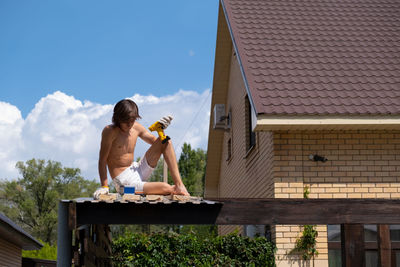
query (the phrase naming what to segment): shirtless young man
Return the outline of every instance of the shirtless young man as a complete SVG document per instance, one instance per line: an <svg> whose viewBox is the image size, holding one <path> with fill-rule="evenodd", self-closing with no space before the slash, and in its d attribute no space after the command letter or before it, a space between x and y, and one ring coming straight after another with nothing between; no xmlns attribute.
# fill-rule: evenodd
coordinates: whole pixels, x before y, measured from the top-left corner
<svg viewBox="0 0 400 267"><path fill-rule="evenodd" d="M96 200L102 194L109 194L107 174L107 166L118 193L120 187L125 185L134 186L136 191L146 194L157 194L166 195L170 194L189 195L181 179L174 150L170 139L167 143L162 144L160 139L151 134L147 129L136 121L140 117L137 105L131 100L125 99L118 102L115 106L112 120L113 124L107 126L103 129L98 166L100 179L102 187L96 190L93 195ZM171 173L174 184L173 186L163 182L144 182L149 178L162 153ZM140 162L134 162L134 150L138 137L151 145ZM168 116L163 118L159 121L166 129L173 117Z"/></svg>

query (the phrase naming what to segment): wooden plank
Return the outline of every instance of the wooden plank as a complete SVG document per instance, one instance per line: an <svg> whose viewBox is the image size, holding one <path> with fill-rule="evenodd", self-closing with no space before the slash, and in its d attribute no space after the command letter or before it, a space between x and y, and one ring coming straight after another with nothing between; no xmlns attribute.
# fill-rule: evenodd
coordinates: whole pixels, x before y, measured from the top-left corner
<svg viewBox="0 0 400 267"><path fill-rule="evenodd" d="M200 197L187 196L179 195L173 195L172 200L176 201L187 202L198 202L202 200L202 198Z"/></svg>
<svg viewBox="0 0 400 267"><path fill-rule="evenodd" d="M99 196L99 200L102 201L113 201L117 199L118 195L117 193L111 193L109 194L103 194Z"/></svg>
<svg viewBox="0 0 400 267"><path fill-rule="evenodd" d="M390 230L389 225L378 224L377 228L378 236L378 256L379 262L378 266L385 267L391 267L391 249Z"/></svg>
<svg viewBox="0 0 400 267"><path fill-rule="evenodd" d="M203 203L199 204L188 203L180 204L177 202L173 202L169 204L165 204L162 202L149 203L144 202L140 203L132 202L125 203L115 202L111 204L103 202L97 203L77 203L77 219L79 224L215 224L215 222L222 204L216 204L212 205Z"/></svg>
<svg viewBox="0 0 400 267"><path fill-rule="evenodd" d="M102 225L97 225L97 232L98 244L100 244L100 246L104 246L104 248L103 249L107 251L112 241L111 236L111 234L108 226L106 225L100 224Z"/></svg>
<svg viewBox="0 0 400 267"><path fill-rule="evenodd" d="M83 264L84 257L85 251L84 237L85 235L85 229L79 229L81 230L75 229L74 240L74 244L76 244L72 247L73 255L74 266L82 266Z"/></svg>
<svg viewBox="0 0 400 267"><path fill-rule="evenodd" d="M341 224L341 240L342 248L341 246L342 252L342 266L344 267L365 266L365 262L364 239L364 226L361 224Z"/></svg>
<svg viewBox="0 0 400 267"><path fill-rule="evenodd" d="M87 251L85 248L85 252L90 255L93 255L97 257L108 257L107 253L102 247L102 242L98 241L97 240L96 244L87 237L86 239L85 237L85 246L87 246Z"/></svg>
<svg viewBox="0 0 400 267"><path fill-rule="evenodd" d="M388 224L396 224L400 223L400 199L212 199L224 203L215 224L228 225L267 224L341 224L346 223L377 224L381 223Z"/></svg>
<svg viewBox="0 0 400 267"><path fill-rule="evenodd" d="M162 195L146 195L145 198L149 201L162 201L164 196Z"/></svg>
<svg viewBox="0 0 400 267"><path fill-rule="evenodd" d="M122 196L122 200L125 201L139 201L141 200L141 196L140 195L130 194L125 194Z"/></svg>
<svg viewBox="0 0 400 267"><path fill-rule="evenodd" d="M73 251L73 260L74 266L81 266L81 264L80 255L78 251Z"/></svg>
<svg viewBox="0 0 400 267"><path fill-rule="evenodd" d="M89 235L89 231L81 231L84 233L84 237L82 237L84 241L84 249L82 250L83 262L84 262L83 266L110 266L104 262L109 262L109 257L111 254L111 248L109 240L109 236L106 234L109 230L107 226L103 225L94 224L91 225L92 231L92 235L95 234L96 236L96 242L93 242L92 238L93 237Z"/></svg>
<svg viewBox="0 0 400 267"><path fill-rule="evenodd" d="M190 202L183 203L175 202L167 205L162 202L152 204L144 202L139 203L131 202L123 204L118 202L110 203L101 202L97 203L90 202L77 203L77 223L82 224L88 223L101 224L209 224L232 225L263 224L336 224L352 223L367 224L400 224L400 199L217 199L222 202L210 202L204 201L196 205Z"/></svg>
<svg viewBox="0 0 400 267"><path fill-rule="evenodd" d="M98 267L94 262L96 257L93 255L87 254L86 256L85 254L84 261L84 265L82 266L87 267Z"/></svg>

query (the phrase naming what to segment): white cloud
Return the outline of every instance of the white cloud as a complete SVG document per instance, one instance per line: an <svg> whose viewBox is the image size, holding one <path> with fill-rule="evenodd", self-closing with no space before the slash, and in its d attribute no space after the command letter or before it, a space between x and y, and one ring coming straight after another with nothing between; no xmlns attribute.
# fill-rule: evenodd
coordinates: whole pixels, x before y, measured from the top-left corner
<svg viewBox="0 0 400 267"><path fill-rule="evenodd" d="M193 50L189 50L189 56L191 56L191 57L195 55L195 52Z"/></svg>
<svg viewBox="0 0 400 267"><path fill-rule="evenodd" d="M17 107L4 102L0 102L0 178L10 179L18 177L18 173L15 167L16 161L25 161L33 158L59 161L66 167L73 167L80 168L84 177L88 179L98 179L97 164L101 133L104 126L111 123L113 105L103 105L86 101L80 101L59 91L57 91L42 98L24 120L21 113ZM166 132L173 140L178 156L183 142L189 142L193 147L206 149L207 145L210 105L210 90L206 90L200 94L196 92L181 90L174 94L160 97L151 95L144 96L136 94L130 98L138 104L140 114L143 118L139 122L147 127L164 115L172 114L174 119ZM134 157L143 156L149 146L142 141L138 141Z"/></svg>
<svg viewBox="0 0 400 267"><path fill-rule="evenodd" d="M166 129L166 134L170 136L174 144L178 157L181 150L180 149L184 142L190 143L192 147L206 149L207 145L210 110L210 90L206 90L200 94L196 92L180 90L176 94L162 97L134 95L131 99L137 103L139 107L139 112L142 118L139 122L146 127L150 125L165 115L171 114L174 118L170 127ZM138 146L139 151L145 151L147 145L139 141Z"/></svg>
<svg viewBox="0 0 400 267"><path fill-rule="evenodd" d="M6 173L10 173L14 172L15 166L15 160L17 156L17 151L21 150L22 146L21 141L21 133L24 122L22 118L21 113L18 108L10 104L4 102L0 102L0 169Z"/></svg>

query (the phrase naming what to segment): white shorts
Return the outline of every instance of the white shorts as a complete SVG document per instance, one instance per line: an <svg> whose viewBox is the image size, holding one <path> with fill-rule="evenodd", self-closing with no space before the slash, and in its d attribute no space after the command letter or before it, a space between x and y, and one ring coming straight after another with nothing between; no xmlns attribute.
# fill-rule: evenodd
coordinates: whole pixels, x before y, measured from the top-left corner
<svg viewBox="0 0 400 267"><path fill-rule="evenodd" d="M121 186L134 186L136 191L143 192L144 185L149 178L154 169L148 165L146 158L144 157L138 162L133 162L131 166L127 168L121 173L113 179L114 184L117 192L121 192L120 190Z"/></svg>

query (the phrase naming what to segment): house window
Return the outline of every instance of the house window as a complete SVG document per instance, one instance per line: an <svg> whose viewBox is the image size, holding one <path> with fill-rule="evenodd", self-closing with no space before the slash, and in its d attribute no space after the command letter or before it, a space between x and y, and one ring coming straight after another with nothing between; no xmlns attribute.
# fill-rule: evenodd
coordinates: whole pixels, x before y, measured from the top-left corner
<svg viewBox="0 0 400 267"><path fill-rule="evenodd" d="M341 243L340 229L340 225L329 225L327 226L328 238L328 263L329 267L340 267L342 266L341 259L341 248L340 241Z"/></svg>
<svg viewBox="0 0 400 267"><path fill-rule="evenodd" d="M252 129L252 108L248 96L246 96L245 99L245 115L246 139L246 151L248 151L255 146L256 140L256 135L254 131Z"/></svg>
<svg viewBox="0 0 400 267"><path fill-rule="evenodd" d="M232 140L230 137L229 140L227 142L227 159L226 159L227 161L231 159L232 155Z"/></svg>
<svg viewBox="0 0 400 267"><path fill-rule="evenodd" d="M377 225L364 225L364 235L365 253L365 257L366 267L374 267L378 266L378 257L377 230ZM341 261L341 246L340 225L328 225L328 257L329 267L338 267L342 266ZM393 266L400 266L400 225L390 225L390 234L392 254L392 260Z"/></svg>
<svg viewBox="0 0 400 267"><path fill-rule="evenodd" d="M245 236L253 238L254 237L264 237L269 241L271 241L271 226L269 225L245 225L244 228L244 232Z"/></svg>
<svg viewBox="0 0 400 267"><path fill-rule="evenodd" d="M400 242L400 225L390 225L390 237L392 241L396 242Z"/></svg>

